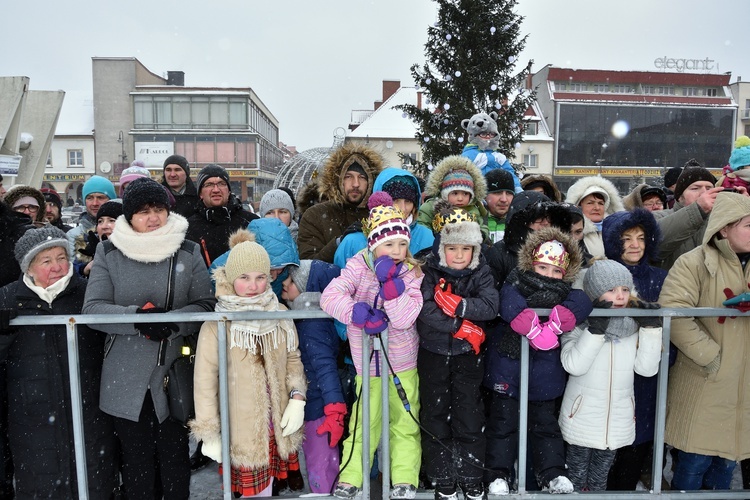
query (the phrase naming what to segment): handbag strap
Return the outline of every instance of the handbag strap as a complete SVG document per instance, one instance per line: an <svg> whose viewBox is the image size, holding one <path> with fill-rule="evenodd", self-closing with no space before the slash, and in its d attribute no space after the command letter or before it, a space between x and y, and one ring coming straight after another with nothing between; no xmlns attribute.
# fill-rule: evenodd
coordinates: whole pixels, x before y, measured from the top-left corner
<svg viewBox="0 0 750 500"><path fill-rule="evenodd" d="M176 267L176 260L177 252L170 257L170 264L168 280L167 299L166 298L165 310L168 311L172 310L174 298L174 295ZM160 341L159 350L159 366L163 366L165 362L168 339L164 339Z"/></svg>

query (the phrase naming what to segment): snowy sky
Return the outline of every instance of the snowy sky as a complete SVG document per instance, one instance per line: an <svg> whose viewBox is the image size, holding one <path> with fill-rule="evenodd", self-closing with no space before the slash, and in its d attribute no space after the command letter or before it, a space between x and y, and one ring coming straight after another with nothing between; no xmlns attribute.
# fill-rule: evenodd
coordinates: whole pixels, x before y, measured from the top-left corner
<svg viewBox="0 0 750 500"><path fill-rule="evenodd" d="M404 85L413 85L408 68L414 63L423 63L427 27L436 21L437 5L429 0L213 0L131 0L119 3L97 0L56 1L38 0L30 2L12 1L3 6L3 49L0 58L0 76L29 76L32 90L65 90L72 96L91 91L91 57L136 57L154 73L166 76L168 70L184 70L186 86L251 86L280 122L280 140L301 150L331 145L334 129L348 126L352 109L372 109L372 102L380 98L382 79L400 79ZM748 0L631 0L627 2L604 2L600 0L521 0L517 11L525 18L521 30L530 35L520 63L533 58L535 71L547 64L584 69L655 70L655 58L714 59L714 72L729 72L750 81L750 61L743 39L742 22L750 12ZM77 111L64 106L64 117Z"/></svg>

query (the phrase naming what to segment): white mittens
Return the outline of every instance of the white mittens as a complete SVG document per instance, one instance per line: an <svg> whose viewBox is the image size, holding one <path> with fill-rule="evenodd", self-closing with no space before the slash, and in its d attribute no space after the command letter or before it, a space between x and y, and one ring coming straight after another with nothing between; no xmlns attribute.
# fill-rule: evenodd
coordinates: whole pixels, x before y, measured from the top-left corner
<svg viewBox="0 0 750 500"><path fill-rule="evenodd" d="M280 423L283 430L282 436L289 436L301 428L304 422L304 408L306 403L304 400L290 399L288 404L285 410Z"/></svg>
<svg viewBox="0 0 750 500"><path fill-rule="evenodd" d="M210 458L219 463L222 463L222 452L221 437L214 439L204 440L202 446L202 453L206 456Z"/></svg>

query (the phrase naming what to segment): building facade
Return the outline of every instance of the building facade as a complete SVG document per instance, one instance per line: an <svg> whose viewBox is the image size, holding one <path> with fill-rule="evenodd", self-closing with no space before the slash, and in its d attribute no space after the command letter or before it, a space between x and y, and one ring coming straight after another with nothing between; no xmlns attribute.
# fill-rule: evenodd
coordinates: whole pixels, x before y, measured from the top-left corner
<svg viewBox="0 0 750 500"><path fill-rule="evenodd" d="M745 136L750 136L750 82L746 81L743 81L738 77L737 81L729 86L735 101L738 105L738 109L736 129L736 136L747 135Z"/></svg>

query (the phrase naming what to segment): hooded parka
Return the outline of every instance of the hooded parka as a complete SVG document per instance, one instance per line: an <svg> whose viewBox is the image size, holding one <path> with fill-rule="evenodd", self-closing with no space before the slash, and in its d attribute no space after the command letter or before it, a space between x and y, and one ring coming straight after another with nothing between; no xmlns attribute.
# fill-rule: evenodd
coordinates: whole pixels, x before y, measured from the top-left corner
<svg viewBox="0 0 750 500"><path fill-rule="evenodd" d="M605 194L605 203L604 218L616 212L624 210L622 202L618 191L614 184L609 180L597 175L582 178L577 181L568 189L567 193L566 202L578 206L586 196L595 193L601 193ZM594 257L601 257L605 256L604 247L601 234L594 223L584 215L584 236L583 240L589 253Z"/></svg>

